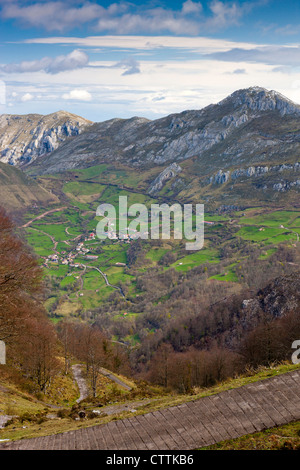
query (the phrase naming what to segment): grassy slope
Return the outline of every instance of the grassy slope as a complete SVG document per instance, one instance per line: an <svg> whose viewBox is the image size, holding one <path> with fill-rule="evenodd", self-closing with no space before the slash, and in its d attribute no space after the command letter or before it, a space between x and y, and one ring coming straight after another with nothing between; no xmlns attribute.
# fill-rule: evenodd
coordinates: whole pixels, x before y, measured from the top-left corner
<svg viewBox="0 0 300 470"><path fill-rule="evenodd" d="M1 199L1 205L10 211L20 211L31 206L47 207L52 204L60 202L55 196L46 190L35 181L29 178L20 170L7 164L0 162L0 177Z"/></svg>
<svg viewBox="0 0 300 470"><path fill-rule="evenodd" d="M280 450L300 450L300 421L289 423L289 424L273 428L260 432L248 435L235 439L221 442L217 444L201 449L202 450Z"/></svg>

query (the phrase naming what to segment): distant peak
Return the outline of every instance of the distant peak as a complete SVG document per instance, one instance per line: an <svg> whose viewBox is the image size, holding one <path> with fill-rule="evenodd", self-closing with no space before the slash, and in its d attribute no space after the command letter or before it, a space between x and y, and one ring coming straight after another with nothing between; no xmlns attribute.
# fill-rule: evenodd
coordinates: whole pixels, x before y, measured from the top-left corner
<svg viewBox="0 0 300 470"><path fill-rule="evenodd" d="M80 116L69 112L64 110L60 110L58 111L45 116L46 117L65 118L75 119L78 120L88 122L92 122Z"/></svg>
<svg viewBox="0 0 300 470"><path fill-rule="evenodd" d="M279 111L281 115L290 114L300 114L300 106L294 103L294 102L275 90L268 90L262 87L257 86L253 86L245 89L240 89L234 92L229 96L220 102L219 105L227 104L231 102L235 108L241 107L245 109L249 109L255 111L271 111L275 110Z"/></svg>

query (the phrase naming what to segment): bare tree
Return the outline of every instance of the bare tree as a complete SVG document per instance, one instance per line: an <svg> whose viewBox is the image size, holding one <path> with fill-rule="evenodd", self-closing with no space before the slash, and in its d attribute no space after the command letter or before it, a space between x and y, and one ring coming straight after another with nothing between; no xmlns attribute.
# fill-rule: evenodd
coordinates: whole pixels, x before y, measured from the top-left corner
<svg viewBox="0 0 300 470"><path fill-rule="evenodd" d="M24 321L32 316L31 307L34 303L34 298L41 290L42 271L38 264L37 260L32 254L28 248L14 233L14 228L11 221L5 212L4 209L0 208L0 340L9 341L12 337L16 336L22 327Z"/></svg>

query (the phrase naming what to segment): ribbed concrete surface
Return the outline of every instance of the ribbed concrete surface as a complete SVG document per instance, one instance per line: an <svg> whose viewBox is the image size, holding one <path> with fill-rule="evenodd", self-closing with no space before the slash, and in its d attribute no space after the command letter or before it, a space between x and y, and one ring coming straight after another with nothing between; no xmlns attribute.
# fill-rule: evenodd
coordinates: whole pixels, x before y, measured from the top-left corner
<svg viewBox="0 0 300 470"><path fill-rule="evenodd" d="M300 370L299 370L251 384L181 405L122 420L114 421L104 425L100 425L56 435L4 443L0 445L0 450L154 450L192 450L224 440L237 437L300 419Z"/></svg>

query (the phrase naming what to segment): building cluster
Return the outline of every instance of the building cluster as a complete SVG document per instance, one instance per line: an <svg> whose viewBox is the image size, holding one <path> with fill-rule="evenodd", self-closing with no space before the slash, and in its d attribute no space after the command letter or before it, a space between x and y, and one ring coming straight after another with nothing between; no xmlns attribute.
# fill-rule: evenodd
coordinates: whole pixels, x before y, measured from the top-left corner
<svg viewBox="0 0 300 470"><path fill-rule="evenodd" d="M63 251L60 253L52 254L45 258L44 259L44 266L49 268L49 264L57 264L68 265L71 267L80 267L82 264L75 264L75 260L77 256L85 257L85 259L92 261L99 259L97 255L90 254L90 249L86 247L85 242L89 242L96 239L96 233L93 231L79 241L75 249L75 252L69 252ZM108 233L108 239L118 241L125 243L130 243L131 241L140 237L140 233L135 229L129 229L131 233L129 234L118 234L110 227L111 229ZM127 266L123 263L117 263L115 264L121 266Z"/></svg>
<svg viewBox="0 0 300 470"><path fill-rule="evenodd" d="M63 265L68 265L72 267L78 267L82 265L78 264L75 264L75 260L77 256L85 256L86 259L93 260L97 260L98 256L91 255L87 255L90 251L90 249L85 247L84 242L94 240L96 235L92 231L88 236L84 238L84 241L80 241L77 245L75 249L75 253L71 252L67 253L65 250L60 253L51 254L46 259L45 257L44 266L49 268L48 264L51 263L57 264L61 263Z"/></svg>

